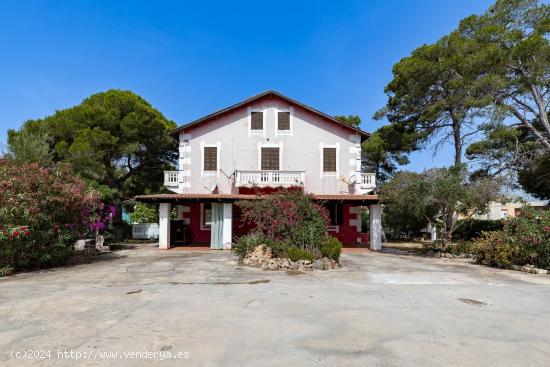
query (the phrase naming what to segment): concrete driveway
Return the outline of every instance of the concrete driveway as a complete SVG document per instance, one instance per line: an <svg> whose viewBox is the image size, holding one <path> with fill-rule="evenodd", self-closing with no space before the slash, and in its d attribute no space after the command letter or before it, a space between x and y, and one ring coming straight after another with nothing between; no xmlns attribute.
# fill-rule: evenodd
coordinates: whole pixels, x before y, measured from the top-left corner
<svg viewBox="0 0 550 367"><path fill-rule="evenodd" d="M461 260L425 258L388 253L345 253L342 258L344 266L341 270L292 275L281 272L267 272L238 265L233 255L226 252L189 252L142 249L120 252L92 263L17 275L0 280L0 364L9 366L30 365L60 366L89 365L133 366L137 365L222 366L541 366L550 364L550 276L534 275L473 265Z"/></svg>

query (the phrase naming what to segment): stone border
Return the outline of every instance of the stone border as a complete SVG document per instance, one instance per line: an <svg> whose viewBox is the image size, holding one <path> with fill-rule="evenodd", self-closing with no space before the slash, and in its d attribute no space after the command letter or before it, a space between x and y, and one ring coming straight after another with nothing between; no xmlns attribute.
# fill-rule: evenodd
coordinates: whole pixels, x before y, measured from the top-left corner
<svg viewBox="0 0 550 367"><path fill-rule="evenodd" d="M249 266L261 268L263 270L296 270L300 271L325 270L340 268L341 266L338 261L330 259L325 257L314 261L304 260L299 260L295 262L287 258L281 258L273 257L272 249L265 245L259 245L242 259L242 263Z"/></svg>

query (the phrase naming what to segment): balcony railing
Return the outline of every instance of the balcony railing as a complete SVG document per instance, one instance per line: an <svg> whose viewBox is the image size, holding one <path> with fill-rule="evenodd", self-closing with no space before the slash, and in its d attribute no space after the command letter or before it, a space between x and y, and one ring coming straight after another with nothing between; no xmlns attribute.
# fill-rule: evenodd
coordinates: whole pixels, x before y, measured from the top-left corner
<svg viewBox="0 0 550 367"><path fill-rule="evenodd" d="M304 184L305 178L305 171L244 171L238 170L236 173L236 180L235 184L237 187L246 186L300 186Z"/></svg>
<svg viewBox="0 0 550 367"><path fill-rule="evenodd" d="M183 171L164 171L164 185L166 186L173 187L177 187L179 182L181 181L179 177L183 177Z"/></svg>
<svg viewBox="0 0 550 367"><path fill-rule="evenodd" d="M376 186L376 177L375 173L367 173L363 172L359 174L358 179L356 183L356 193L359 194L364 194L369 192L373 190Z"/></svg>

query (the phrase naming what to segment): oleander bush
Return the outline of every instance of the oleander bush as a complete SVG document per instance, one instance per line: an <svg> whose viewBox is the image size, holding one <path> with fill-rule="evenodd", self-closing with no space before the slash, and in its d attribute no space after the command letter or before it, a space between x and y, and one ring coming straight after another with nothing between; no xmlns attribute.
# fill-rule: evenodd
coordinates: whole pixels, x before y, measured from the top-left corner
<svg viewBox="0 0 550 367"><path fill-rule="evenodd" d="M17 163L12 159L0 159L0 268L3 274L16 270L59 265L65 263L71 256L75 241L86 233L92 232L97 233L104 230L106 217L111 216L114 209L103 205L97 192L87 190L85 182L73 174L72 170L67 165L60 165L53 168L42 167L35 163Z"/></svg>
<svg viewBox="0 0 550 367"><path fill-rule="evenodd" d="M477 262L482 264L489 265L501 268L507 268L515 264L522 264L526 262L526 254L523 248L517 244L503 231L494 231L490 232L484 232L481 237L474 240L473 251L474 256Z"/></svg>
<svg viewBox="0 0 550 367"><path fill-rule="evenodd" d="M254 233L239 238L233 246L234 250L239 256L243 257L256 246L260 244L265 244L270 247L276 256L284 256L302 259L317 259L323 257L323 244L326 243L327 235L326 228L329 222L328 212L323 206L314 202L312 196L307 194L300 190L292 189L284 189L268 195L263 196L254 200L236 202L242 211L243 220L255 226ZM339 254L336 245L332 239L325 251L330 252L331 256L338 258Z"/></svg>
<svg viewBox="0 0 550 367"><path fill-rule="evenodd" d="M540 268L550 269L550 211L539 210L528 207L523 207L519 216L505 220L503 231L498 231L484 232L481 238L474 240L474 251L475 257L478 262L500 267L507 267L514 264L519 265L530 264Z"/></svg>

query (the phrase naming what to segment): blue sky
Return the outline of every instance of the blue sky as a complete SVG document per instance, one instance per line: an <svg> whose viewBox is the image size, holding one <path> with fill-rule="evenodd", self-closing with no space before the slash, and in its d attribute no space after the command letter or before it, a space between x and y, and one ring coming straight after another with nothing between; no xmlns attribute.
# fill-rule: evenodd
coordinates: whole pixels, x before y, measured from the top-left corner
<svg viewBox="0 0 550 367"><path fill-rule="evenodd" d="M330 114L356 114L361 116L363 130L372 131L383 123L372 120L374 112L385 105L384 87L391 79L391 66L423 43L433 42L456 27L459 21L470 14L483 12L493 2L484 0L350 1L251 1L195 2L94 1L1 1L0 6L0 44L3 50L0 61L0 142L5 143L7 129L19 127L24 120L39 118L79 103L88 95L113 88L131 90L141 95L172 120L183 124L267 89L274 89ZM430 151L412 154L409 168L415 170L451 164L451 150L446 147L433 158Z"/></svg>

